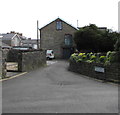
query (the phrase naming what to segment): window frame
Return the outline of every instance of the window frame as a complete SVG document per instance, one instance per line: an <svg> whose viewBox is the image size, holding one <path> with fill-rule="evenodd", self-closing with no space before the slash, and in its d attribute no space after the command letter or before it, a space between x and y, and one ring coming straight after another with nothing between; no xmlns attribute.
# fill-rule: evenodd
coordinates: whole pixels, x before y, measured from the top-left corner
<svg viewBox="0 0 120 115"><path fill-rule="evenodd" d="M73 44L73 39L72 34L65 34L64 39L64 44L67 46L72 46ZM70 36L71 37L66 37L66 36Z"/></svg>
<svg viewBox="0 0 120 115"><path fill-rule="evenodd" d="M58 20L57 22L56 20L56 30L62 30L63 29L62 25L62 21Z"/></svg>

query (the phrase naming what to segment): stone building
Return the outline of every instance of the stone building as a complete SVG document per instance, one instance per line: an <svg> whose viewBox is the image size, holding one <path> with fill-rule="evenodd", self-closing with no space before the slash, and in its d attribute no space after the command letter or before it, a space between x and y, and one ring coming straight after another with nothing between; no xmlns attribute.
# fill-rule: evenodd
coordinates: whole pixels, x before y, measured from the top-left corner
<svg viewBox="0 0 120 115"><path fill-rule="evenodd" d="M47 50L48 49L52 49L54 51L55 57L55 58L59 58L68 59L73 52L74 52L75 48L75 44L73 39L74 35L74 34L77 30L78 29L74 27L64 21L59 18L57 18L57 19L48 24L40 29L39 28L40 32L40 47Z"/></svg>

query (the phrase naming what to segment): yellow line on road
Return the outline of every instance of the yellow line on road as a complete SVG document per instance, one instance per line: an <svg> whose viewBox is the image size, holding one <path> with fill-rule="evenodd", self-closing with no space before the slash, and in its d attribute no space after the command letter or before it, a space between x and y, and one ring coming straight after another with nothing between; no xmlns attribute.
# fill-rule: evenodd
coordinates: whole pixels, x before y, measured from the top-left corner
<svg viewBox="0 0 120 115"><path fill-rule="evenodd" d="M28 72L25 72L21 73L11 77L0 80L0 82L3 81L9 80L20 76L26 74Z"/></svg>

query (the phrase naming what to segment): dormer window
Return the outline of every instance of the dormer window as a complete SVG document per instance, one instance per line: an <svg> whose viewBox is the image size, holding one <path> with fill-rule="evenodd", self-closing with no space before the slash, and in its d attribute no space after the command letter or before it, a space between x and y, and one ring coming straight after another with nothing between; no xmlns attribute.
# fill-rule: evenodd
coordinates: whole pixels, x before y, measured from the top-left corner
<svg viewBox="0 0 120 115"><path fill-rule="evenodd" d="M62 22L61 21L57 21L56 24L56 29L58 30L62 30Z"/></svg>

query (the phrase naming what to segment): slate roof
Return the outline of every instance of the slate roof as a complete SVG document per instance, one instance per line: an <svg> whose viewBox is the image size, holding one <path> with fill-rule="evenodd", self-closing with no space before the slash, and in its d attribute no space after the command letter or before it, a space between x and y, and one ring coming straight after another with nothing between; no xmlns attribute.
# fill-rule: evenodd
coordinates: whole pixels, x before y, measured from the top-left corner
<svg viewBox="0 0 120 115"><path fill-rule="evenodd" d="M3 40L10 40L17 34L13 33L8 33L10 34L0 34L3 36L2 39Z"/></svg>
<svg viewBox="0 0 120 115"><path fill-rule="evenodd" d="M11 46L11 39L16 36L19 38L20 38L19 35L18 35L15 33L8 33L4 34L0 34L0 36L4 36L2 38L2 43L7 44L9 46ZM6 46L6 45L5 44L5 46Z"/></svg>
<svg viewBox="0 0 120 115"><path fill-rule="evenodd" d="M0 38L0 46L4 47L5 46L9 46L9 45L3 42L2 43L2 38Z"/></svg>

